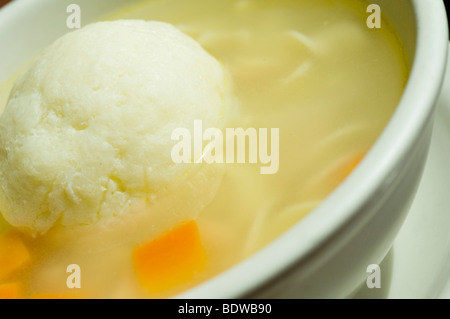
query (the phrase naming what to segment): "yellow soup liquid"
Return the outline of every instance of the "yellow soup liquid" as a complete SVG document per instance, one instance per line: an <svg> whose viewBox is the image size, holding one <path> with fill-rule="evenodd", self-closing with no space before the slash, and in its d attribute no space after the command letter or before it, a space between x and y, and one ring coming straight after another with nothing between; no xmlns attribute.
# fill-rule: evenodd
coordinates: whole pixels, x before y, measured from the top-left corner
<svg viewBox="0 0 450 319"><path fill-rule="evenodd" d="M260 174L261 163L224 164L224 174L214 198L201 212L198 219L167 231L158 238L140 242L128 242L119 231L111 245L100 229L86 241L64 240L72 236L69 228L63 236L54 232L33 238L13 229L0 219L0 258L8 259L8 266L0 261L0 298L150 298L171 297L220 273L253 254L292 226L310 212L343 181L371 147L391 117L401 96L408 77L408 63L401 44L389 22L383 19L380 28L370 29L367 24L367 2L355 0L160 0L143 2L107 16L103 20L126 19L158 20L170 23L198 41L203 47L221 62L229 74L237 104L226 127L235 128L279 128L279 168L276 174ZM0 90L0 109L4 108L14 79L10 79Z"/></svg>

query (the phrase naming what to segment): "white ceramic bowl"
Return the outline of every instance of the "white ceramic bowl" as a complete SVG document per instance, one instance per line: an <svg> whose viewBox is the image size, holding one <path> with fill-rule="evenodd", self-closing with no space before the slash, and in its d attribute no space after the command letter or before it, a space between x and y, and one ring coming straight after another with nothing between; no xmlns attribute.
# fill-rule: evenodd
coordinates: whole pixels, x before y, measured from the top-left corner
<svg viewBox="0 0 450 319"><path fill-rule="evenodd" d="M412 69L409 81L401 101L392 119L374 146L362 162L344 183L339 186L320 206L278 239L257 254L218 276L180 296L192 298L234 298L238 297L279 298L343 298L349 296L368 276L367 265L380 263L389 250L406 216L421 176L430 141L435 103L440 91L444 75L448 44L447 23L444 6L441 0L374 0L370 2L379 4L397 28L412 62ZM4 81L46 46L66 32L67 6L74 2L70 0L15 0L0 11L0 82ZM118 7L131 4L137 0L80 0L76 2L82 7L82 23L85 24Z"/></svg>

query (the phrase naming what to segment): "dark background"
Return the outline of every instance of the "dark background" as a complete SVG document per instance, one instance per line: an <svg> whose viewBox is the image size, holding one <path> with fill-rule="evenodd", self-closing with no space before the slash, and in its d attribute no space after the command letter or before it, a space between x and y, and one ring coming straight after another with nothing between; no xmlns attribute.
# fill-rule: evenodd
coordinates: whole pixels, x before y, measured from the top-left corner
<svg viewBox="0 0 450 319"><path fill-rule="evenodd" d="M444 2L446 7L447 13L447 19L449 22L449 31L450 29L450 4L445 2ZM445 1L447 0L443 0Z"/></svg>
<svg viewBox="0 0 450 319"><path fill-rule="evenodd" d="M1 7L7 3L11 1L12 0L0 0L0 7ZM450 4L448 4L446 3L447 12L450 12ZM450 18L449 20L449 25L450 23ZM76 1L73 2L76 3ZM35 0L38 1L40 0ZM394 1L396 0L391 0ZM106 1L108 0L104 0ZM445 1L447 0L443 0Z"/></svg>

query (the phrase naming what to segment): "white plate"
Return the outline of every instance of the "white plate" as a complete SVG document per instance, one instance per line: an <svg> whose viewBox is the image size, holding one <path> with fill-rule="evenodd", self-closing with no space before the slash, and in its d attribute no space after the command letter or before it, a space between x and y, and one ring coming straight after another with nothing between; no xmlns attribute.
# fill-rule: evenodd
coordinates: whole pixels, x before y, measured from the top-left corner
<svg viewBox="0 0 450 319"><path fill-rule="evenodd" d="M381 289L369 289L365 283L353 297L358 298L387 298L391 299L406 298L450 298L450 66L447 70L446 77L435 115L435 124L429 153L423 177L407 219L396 240L391 251L380 266L381 274Z"/></svg>

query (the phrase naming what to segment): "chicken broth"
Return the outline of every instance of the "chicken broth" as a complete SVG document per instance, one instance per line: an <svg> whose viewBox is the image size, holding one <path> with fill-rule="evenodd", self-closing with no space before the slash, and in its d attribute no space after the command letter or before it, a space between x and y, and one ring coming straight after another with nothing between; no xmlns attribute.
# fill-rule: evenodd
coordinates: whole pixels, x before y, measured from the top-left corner
<svg viewBox="0 0 450 319"><path fill-rule="evenodd" d="M275 239L310 212L338 186L358 164L386 126L400 99L408 77L408 63L400 41L387 20L381 20L381 28L368 28L367 2L355 0L162 0L143 2L107 16L104 20L129 19L155 20L170 23L194 39L223 65L227 72L235 100L227 115L226 128L254 129L258 134L263 129L277 129L279 149L270 146L275 134L266 135L268 150L277 151L278 166L276 172L261 174L262 163L250 160L252 149L250 136L246 137L244 162L202 163L206 170L187 187L174 188L175 196L160 204L159 210L201 210L195 221L158 226L137 222L108 230L106 226L94 226L86 232L75 227L57 227L42 235L32 236L17 230L0 219L0 258L8 258L8 266L0 261L0 297L35 298L136 298L171 297L220 273L250 256ZM4 108L13 82L13 78L0 88L0 108ZM146 235L148 228L160 228L157 236ZM191 187L200 190L191 194Z"/></svg>

